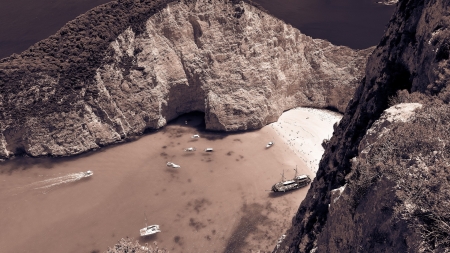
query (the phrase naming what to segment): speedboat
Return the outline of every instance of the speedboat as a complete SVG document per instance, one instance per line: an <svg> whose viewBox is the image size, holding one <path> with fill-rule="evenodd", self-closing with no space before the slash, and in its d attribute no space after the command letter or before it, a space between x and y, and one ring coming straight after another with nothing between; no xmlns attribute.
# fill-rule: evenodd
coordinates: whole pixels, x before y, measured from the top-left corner
<svg viewBox="0 0 450 253"><path fill-rule="evenodd" d="M84 173L83 177L86 177L84 178L89 177L93 175L93 172L89 170L85 172L82 173Z"/></svg>
<svg viewBox="0 0 450 253"><path fill-rule="evenodd" d="M140 229L140 234L141 236L145 236L153 234L160 232L161 232L159 226L160 225L149 225L151 226L147 226L144 228Z"/></svg>
<svg viewBox="0 0 450 253"><path fill-rule="evenodd" d="M196 148L194 147L191 147L184 149L184 151L189 152L197 151L196 150Z"/></svg>
<svg viewBox="0 0 450 253"><path fill-rule="evenodd" d="M201 137L197 134L196 134L191 137L192 138L199 138Z"/></svg>
<svg viewBox="0 0 450 253"><path fill-rule="evenodd" d="M167 162L166 166L167 164L167 167L177 168L180 168L181 166L171 162Z"/></svg>
<svg viewBox="0 0 450 253"><path fill-rule="evenodd" d="M208 152L213 152L213 148L207 148L203 151Z"/></svg>
<svg viewBox="0 0 450 253"><path fill-rule="evenodd" d="M274 143L272 141L270 142L266 145L266 148L270 148Z"/></svg>

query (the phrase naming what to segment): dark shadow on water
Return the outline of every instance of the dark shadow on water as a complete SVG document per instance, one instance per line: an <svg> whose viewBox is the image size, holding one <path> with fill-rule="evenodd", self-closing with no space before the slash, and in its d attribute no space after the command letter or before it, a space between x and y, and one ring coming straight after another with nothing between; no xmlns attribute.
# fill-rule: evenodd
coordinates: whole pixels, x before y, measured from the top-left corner
<svg viewBox="0 0 450 253"><path fill-rule="evenodd" d="M34 157L26 155L20 155L13 157L6 161L0 162L0 174L11 174L16 171L28 170L34 167L46 168L47 169L52 169L61 163L73 161L82 158L88 157L94 154L107 151L108 149L116 147L118 145L138 140L140 136L133 136L132 138L115 143L110 144L106 146L101 146L98 148L89 150L85 152L66 157L62 157L44 156Z"/></svg>
<svg viewBox="0 0 450 253"><path fill-rule="evenodd" d="M179 173L179 169L181 168L173 168L167 167L167 169L164 169L166 173L169 173L175 175Z"/></svg>
<svg viewBox="0 0 450 253"><path fill-rule="evenodd" d="M157 241L158 235L158 233L150 235L149 235L142 237L144 236L140 236L138 242L142 245L146 243L147 243L152 246L153 246L153 242L156 241ZM143 228L145 227L145 223L142 227Z"/></svg>
<svg viewBox="0 0 450 253"><path fill-rule="evenodd" d="M184 114L173 120L168 123L167 126L157 130L153 129L146 129L142 135L131 136L124 140L94 149L68 157L54 157L50 156L32 157L25 155L17 156L4 162L0 162L0 174L11 174L16 171L27 170L36 167L51 169L55 167L60 163L73 161L80 158L84 158L100 152L104 152L119 145L139 140L142 136L156 133L161 131L170 135L170 137L179 138L190 131L183 127L191 128L203 138L213 141L217 140L221 140L230 135L238 135L252 131L223 132L219 131L207 131L204 118L205 114L202 112L193 112ZM187 142L195 142L199 139L193 138ZM234 141L242 142L237 136ZM165 156L165 151L160 155ZM170 128L174 126L176 128ZM179 128L175 126L180 126ZM167 146L162 147L166 148Z"/></svg>
<svg viewBox="0 0 450 253"><path fill-rule="evenodd" d="M257 203L253 203L251 204L244 204L241 209L243 214L240 219L238 225L235 227L231 237L228 241L225 248L224 253L242 252L247 245L246 239L253 234L257 233L259 229L258 226L268 222L269 218L262 212L267 211L267 207L261 204Z"/></svg>
<svg viewBox="0 0 450 253"><path fill-rule="evenodd" d="M208 140L221 140L231 134L227 132L217 131L212 131L206 130L205 118L205 114L202 112L196 111L194 112L186 113L168 122L167 126L181 126L189 128L195 129L200 136L200 138L204 138ZM197 141L199 139L193 138L190 142ZM175 129L171 131L176 131Z"/></svg>
<svg viewBox="0 0 450 253"><path fill-rule="evenodd" d="M269 198L278 198L283 196L287 196L296 193L294 192L299 192L297 191L303 188L298 188L300 189L297 189L285 192L272 192L272 191L268 194Z"/></svg>

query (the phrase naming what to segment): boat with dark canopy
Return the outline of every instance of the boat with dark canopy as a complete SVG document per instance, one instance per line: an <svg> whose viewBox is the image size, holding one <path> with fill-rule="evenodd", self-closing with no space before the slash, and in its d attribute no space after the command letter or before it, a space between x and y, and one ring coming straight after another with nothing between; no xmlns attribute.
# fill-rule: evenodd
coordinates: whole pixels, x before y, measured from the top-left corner
<svg viewBox="0 0 450 253"><path fill-rule="evenodd" d="M282 176L282 180L272 186L272 191L275 192L284 192L301 188L307 186L311 181L310 177L307 175L301 175L297 176L297 168L295 168L295 175L293 179L289 180L285 180L284 176L284 172L283 170Z"/></svg>

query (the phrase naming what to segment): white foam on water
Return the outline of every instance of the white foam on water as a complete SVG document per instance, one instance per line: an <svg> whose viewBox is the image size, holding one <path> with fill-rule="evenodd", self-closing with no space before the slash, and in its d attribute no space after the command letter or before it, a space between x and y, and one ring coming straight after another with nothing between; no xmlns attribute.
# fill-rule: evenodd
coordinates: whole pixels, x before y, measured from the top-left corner
<svg viewBox="0 0 450 253"><path fill-rule="evenodd" d="M84 178L85 174L84 172L81 172L77 173L73 173L63 176L49 179L33 183L32 185L34 185L38 186L33 189L48 189L59 185L76 182L77 181L83 178Z"/></svg>
<svg viewBox="0 0 450 253"><path fill-rule="evenodd" d="M10 191L13 195L17 195L21 193L26 192L30 190L48 190L61 185L75 182L80 180L85 177L85 173L83 172L79 172L77 173L72 173L62 176L51 178L45 180L34 182L33 183L11 189ZM45 191L42 193L46 193L49 191Z"/></svg>

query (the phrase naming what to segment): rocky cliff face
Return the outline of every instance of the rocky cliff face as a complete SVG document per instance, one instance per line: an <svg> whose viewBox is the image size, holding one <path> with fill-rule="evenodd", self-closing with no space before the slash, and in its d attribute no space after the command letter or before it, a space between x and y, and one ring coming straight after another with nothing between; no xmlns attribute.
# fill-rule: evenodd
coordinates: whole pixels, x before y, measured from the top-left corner
<svg viewBox="0 0 450 253"><path fill-rule="evenodd" d="M377 1L377 3L387 5L394 5L398 3L398 0L383 0L381 1Z"/></svg>
<svg viewBox="0 0 450 253"><path fill-rule="evenodd" d="M112 2L70 23L54 36L36 45L20 55L15 55L0 62L1 91L0 158L23 152L33 156L46 155L62 156L76 154L140 134L146 129L157 129L181 114L193 111L205 111L206 129L230 131L256 129L276 120L283 111L299 106L333 107L343 111L361 76L368 55L372 49L357 51L344 47L335 46L326 41L313 39L253 6L239 1L188 0L160 4L130 1Z"/></svg>
<svg viewBox="0 0 450 253"><path fill-rule="evenodd" d="M428 118L441 122L446 116L442 113L433 114L422 111L412 125L402 124L402 128L385 138L382 132L375 134L368 129L372 126L384 125L383 121L376 121L388 106L389 97L395 97L396 92L403 89L418 96L425 101L432 101L427 110L432 111L446 111L450 101L449 78L450 33L449 2L442 0L405 0L399 2L385 34L380 43L369 58L364 79L358 88L331 140L320 163L319 171L288 232L287 238L276 252L423 252L428 250L442 252L448 245L449 228L435 232L433 226L448 225L450 218L447 211L433 211L436 206L448 204L448 183L447 152L443 152L444 156L438 158L442 145L447 145L449 141L445 128L434 128L442 124L431 122ZM439 195L441 200L423 204L419 197L412 197L411 192L417 194L426 190L429 199ZM364 149L371 138L376 140L379 149L371 153ZM367 163L362 162L369 153L376 158ZM427 191L438 185L442 191ZM429 183L438 178L443 178L441 183ZM427 237L436 232L436 236L433 240ZM415 215L415 222L406 224ZM400 194L402 188L409 189ZM408 145L398 145L407 141Z"/></svg>

